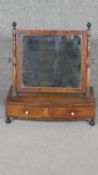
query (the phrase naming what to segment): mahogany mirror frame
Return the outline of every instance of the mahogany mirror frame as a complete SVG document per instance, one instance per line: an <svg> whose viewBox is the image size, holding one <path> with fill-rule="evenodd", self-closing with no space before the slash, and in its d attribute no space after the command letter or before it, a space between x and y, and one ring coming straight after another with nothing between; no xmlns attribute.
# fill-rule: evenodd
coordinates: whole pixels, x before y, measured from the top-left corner
<svg viewBox="0 0 98 175"><path fill-rule="evenodd" d="M63 30L17 30L15 25L15 27L13 29L13 91L16 92L30 93L35 92L44 92L69 93L86 93L88 88L88 69L87 65L88 49L88 31L86 30L71 30L67 31ZM82 37L82 42L81 51L82 49L81 56L81 87L77 88L71 88L53 87L23 87L22 84L22 64L21 59L22 61L21 54L21 40L23 36L33 36L35 35L39 36L46 35L64 35L68 36L77 35L81 35Z"/></svg>

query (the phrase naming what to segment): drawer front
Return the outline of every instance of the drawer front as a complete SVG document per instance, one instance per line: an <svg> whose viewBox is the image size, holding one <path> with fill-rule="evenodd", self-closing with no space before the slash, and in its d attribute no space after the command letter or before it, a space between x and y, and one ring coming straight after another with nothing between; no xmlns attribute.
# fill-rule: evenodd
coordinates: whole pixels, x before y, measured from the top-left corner
<svg viewBox="0 0 98 175"><path fill-rule="evenodd" d="M49 107L49 110L48 107L33 107L29 105L13 105L8 104L6 108L6 115L9 116L20 118L35 119L42 120L40 119L47 120L54 120L59 119L63 120L64 119L68 119L72 120L77 119L77 120L79 119L94 118L95 116L95 107L91 106L93 107L69 107L63 108L65 107Z"/></svg>
<svg viewBox="0 0 98 175"><path fill-rule="evenodd" d="M52 116L52 118L57 119L77 119L81 118L79 119L86 118L91 118L92 116L92 119L95 115L95 111L94 107L78 107L74 108L76 107L73 107L69 108L71 107L63 108L64 107L57 108L53 107L55 108L51 108L49 112L50 116Z"/></svg>
<svg viewBox="0 0 98 175"><path fill-rule="evenodd" d="M28 118L36 119L47 118L48 116L48 108L42 107L33 107L29 105L30 106L26 105L25 106L23 105L14 105L10 104L12 105L7 105L7 109L6 112L8 116L13 116L14 117L15 116L21 118L21 117Z"/></svg>

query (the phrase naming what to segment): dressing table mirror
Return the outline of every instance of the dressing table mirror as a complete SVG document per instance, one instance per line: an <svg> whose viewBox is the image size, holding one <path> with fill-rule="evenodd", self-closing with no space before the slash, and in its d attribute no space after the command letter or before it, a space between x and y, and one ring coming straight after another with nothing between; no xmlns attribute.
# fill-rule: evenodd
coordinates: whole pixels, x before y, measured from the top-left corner
<svg viewBox="0 0 98 175"><path fill-rule="evenodd" d="M95 102L94 91L92 87L90 87L90 66L92 61L91 58L91 42L90 44L91 36L91 23L87 23L87 30L68 30L70 31L62 30L20 30L16 29L16 22L12 22L12 35L13 39L12 48L13 55L11 60L10 58L8 62L12 62L12 85L10 89L7 97L5 106L6 110L6 123L10 123L12 118L16 118L38 120L83 120L87 119L91 125L95 125Z"/></svg>

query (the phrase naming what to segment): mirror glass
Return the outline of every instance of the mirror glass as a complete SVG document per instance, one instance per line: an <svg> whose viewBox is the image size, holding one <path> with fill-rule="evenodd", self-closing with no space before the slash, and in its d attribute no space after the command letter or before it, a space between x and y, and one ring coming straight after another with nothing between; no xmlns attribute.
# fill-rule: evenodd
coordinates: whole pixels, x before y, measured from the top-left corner
<svg viewBox="0 0 98 175"><path fill-rule="evenodd" d="M72 36L63 35L57 36L59 35L44 35L38 36L23 36L22 39L22 76L23 86L26 87L50 87L71 88L79 88L81 85L81 56L82 36L80 35L70 35Z"/></svg>

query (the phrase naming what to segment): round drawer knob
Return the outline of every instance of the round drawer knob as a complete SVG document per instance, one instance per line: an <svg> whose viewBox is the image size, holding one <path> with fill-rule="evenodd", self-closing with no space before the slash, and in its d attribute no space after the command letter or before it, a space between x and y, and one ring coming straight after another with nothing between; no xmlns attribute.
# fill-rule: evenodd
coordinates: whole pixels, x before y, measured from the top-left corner
<svg viewBox="0 0 98 175"><path fill-rule="evenodd" d="M73 112L71 112L71 116L74 116L76 114Z"/></svg>
<svg viewBox="0 0 98 175"><path fill-rule="evenodd" d="M25 114L28 115L29 113L28 109L27 111L26 109Z"/></svg>

